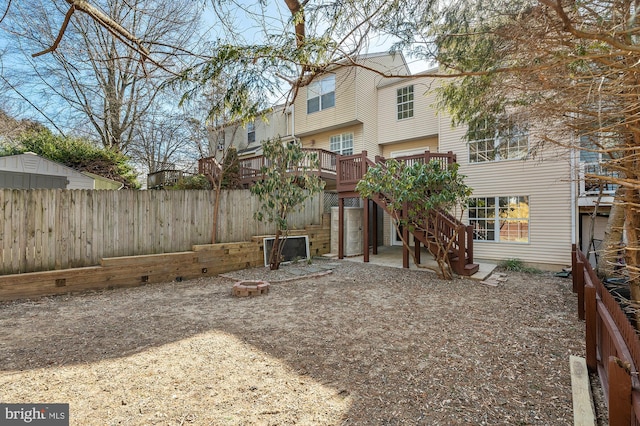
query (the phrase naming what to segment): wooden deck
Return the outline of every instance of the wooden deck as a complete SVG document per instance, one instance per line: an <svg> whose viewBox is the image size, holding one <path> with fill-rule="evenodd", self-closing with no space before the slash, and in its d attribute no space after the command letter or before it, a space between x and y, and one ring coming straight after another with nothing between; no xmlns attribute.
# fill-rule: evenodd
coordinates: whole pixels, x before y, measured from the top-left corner
<svg viewBox="0 0 640 426"><path fill-rule="evenodd" d="M357 184L364 175L369 167L373 166L377 163L384 163L386 159L380 156L375 156L375 161L371 161L367 156L367 150L358 154L347 156L337 156L337 188L338 192L354 192ZM408 165L416 163L428 163L433 160L437 160L444 165L456 162L456 155L450 151L446 153L434 153L426 150L424 153L393 158Z"/></svg>
<svg viewBox="0 0 640 426"><path fill-rule="evenodd" d="M261 169L269 164L267 159L262 155L239 159L239 184L243 187L249 187L258 181L265 179ZM316 154L319 161L318 167L311 167L310 161L301 166L309 167L308 172L317 175L323 179L329 181L336 181L336 174L337 154L332 152L321 149L315 149L305 148L302 150L309 154ZM211 178L212 177L217 178L222 167L215 157L207 157L199 160L199 173Z"/></svg>
<svg viewBox="0 0 640 426"><path fill-rule="evenodd" d="M310 163L302 165L309 167L308 172L317 175L327 182L329 187L334 184L339 196L339 258L343 258L344 245L343 225L344 198L360 198L355 189L357 184L367 172L368 168L386 162L384 157L376 156L375 161L368 159L366 151L352 155L344 156L326 150L304 148L307 153L316 154L320 165L311 168ZM470 276L478 270L478 265L473 263L473 240L471 227L465 225L443 212L436 212L433 217L427 218L414 228L426 231L414 231L414 240L419 251L420 243L432 251L434 243L430 238L437 238L446 246L450 246L452 267L457 274ZM265 178L262 172L268 161L262 154L240 160L239 182L242 187L248 187ZM456 156L453 152L437 153L426 151L421 154L394 158L409 165L420 163L425 164L436 159L444 166L456 162ZM385 195L381 194L365 202L364 258L365 262L369 261L368 249L369 245L368 237L369 233L368 208L370 200L385 209ZM218 177L222 167L214 157L199 159L199 172L210 178ZM403 255L403 265L408 268L409 256L408 251ZM377 242L373 241L374 255L377 251ZM374 229L373 236L378 234Z"/></svg>

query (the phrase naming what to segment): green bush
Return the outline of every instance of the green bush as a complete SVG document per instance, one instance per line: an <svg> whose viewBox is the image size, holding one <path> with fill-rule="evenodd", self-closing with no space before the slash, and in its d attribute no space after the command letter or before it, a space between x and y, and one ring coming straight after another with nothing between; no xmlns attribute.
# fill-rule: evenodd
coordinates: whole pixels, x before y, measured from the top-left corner
<svg viewBox="0 0 640 426"><path fill-rule="evenodd" d="M534 274L538 274L543 272L536 268L526 266L522 260L515 258L511 258L503 261L498 264L501 269L506 271L521 272Z"/></svg>
<svg viewBox="0 0 640 426"><path fill-rule="evenodd" d="M85 139L61 136L53 134L48 130L26 132L18 138L18 144L14 146L4 146L0 148L0 156L15 155L31 152L76 170L90 172L123 183L126 188L138 188L137 175L129 162L129 158L120 152L98 147L93 143Z"/></svg>
<svg viewBox="0 0 640 426"><path fill-rule="evenodd" d="M212 188L210 181L204 175L198 174L200 175L196 175L185 177L172 186L166 189L181 190L208 190Z"/></svg>

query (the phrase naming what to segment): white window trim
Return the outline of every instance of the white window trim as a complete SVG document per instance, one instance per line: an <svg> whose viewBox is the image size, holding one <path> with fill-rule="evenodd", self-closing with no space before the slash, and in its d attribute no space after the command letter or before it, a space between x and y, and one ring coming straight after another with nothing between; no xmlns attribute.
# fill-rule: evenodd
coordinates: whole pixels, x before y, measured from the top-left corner
<svg viewBox="0 0 640 426"><path fill-rule="evenodd" d="M307 114L311 114L335 107L335 96L336 88L335 75L330 75L321 79L311 82L307 88ZM332 106L328 107L323 107L322 99L323 95L331 94L329 93L334 93L334 101ZM313 111L309 112L309 101L318 97L318 102L319 108L317 111ZM327 82L329 79L333 80L333 89L324 93L323 89L323 82ZM309 97L313 87L317 92L317 96Z"/></svg>
<svg viewBox="0 0 640 426"><path fill-rule="evenodd" d="M529 131L525 130L520 133L513 132L513 130L517 129L517 126L513 125L509 127L510 131L508 135L501 134L496 130L493 137L482 139L476 139L468 141L467 144L468 164L477 164L497 162L526 160L529 156ZM524 138L526 142L526 149L524 155L517 157L511 157L503 158L501 155L500 148L503 143L507 143L507 149L509 141L515 137L519 138ZM472 161L472 145L483 143L484 142L492 142L493 149L491 151L487 150L483 153L493 153L494 158L480 161ZM477 151L476 152L476 156L478 156Z"/></svg>
<svg viewBox="0 0 640 426"><path fill-rule="evenodd" d="M414 104L415 96L414 85L409 85L396 89L396 121L402 121L414 118L415 112ZM406 89L411 89L410 94L408 91L406 95L411 95L411 99L406 101L400 102L398 98L405 95L403 94L399 96L398 92ZM399 107L403 105L408 105L411 107L406 111L411 113L406 117L399 117L400 114ZM402 112L405 113L404 109Z"/></svg>
<svg viewBox="0 0 640 426"><path fill-rule="evenodd" d="M352 155L354 147L354 133L341 133L343 134L332 135L329 139L329 143L330 151L337 153L341 155ZM341 138L340 139L339 149L332 149L332 139L337 137ZM345 136L350 136L351 146L345 148L344 143L345 145ZM351 152L347 154L342 153L350 148Z"/></svg>
<svg viewBox="0 0 640 426"><path fill-rule="evenodd" d="M470 197L474 199L479 199L493 198L495 203L494 208L494 214L492 217L480 218L475 217L475 218L468 217L468 220L471 225L471 221L494 221L494 239L490 240L484 239L476 239L474 234L473 242L482 243L492 243L509 244L526 245L531 243L530 225L531 221L531 215L529 209L529 217L525 218L510 218L516 220L526 221L527 225L527 241L522 241L500 240L500 221L505 219L500 218L499 214L500 208L499 198L510 198L514 197L518 198L523 197L527 197L527 202L530 210L531 203L529 195L503 195L492 197L486 196Z"/></svg>
<svg viewBox="0 0 640 426"><path fill-rule="evenodd" d="M247 124L247 140L249 144L253 143L256 141L256 137L255 122L252 121ZM251 141L250 135L253 134L253 141Z"/></svg>
<svg viewBox="0 0 640 426"><path fill-rule="evenodd" d="M594 143L583 139L586 136L582 135L579 140L580 147L579 154L579 169L580 195L585 196L597 196L600 192L600 187L596 188L590 185L587 189L585 174L592 174L605 176L618 177L618 172L612 171L606 169L606 164L609 160L604 157L602 152L596 151L590 152L591 161L587 161L582 157L588 151L584 151L583 148L590 149L590 148L597 149ZM611 195L615 194L618 185L611 183L603 183L603 187L602 194L607 195ZM600 136L593 136L598 138Z"/></svg>

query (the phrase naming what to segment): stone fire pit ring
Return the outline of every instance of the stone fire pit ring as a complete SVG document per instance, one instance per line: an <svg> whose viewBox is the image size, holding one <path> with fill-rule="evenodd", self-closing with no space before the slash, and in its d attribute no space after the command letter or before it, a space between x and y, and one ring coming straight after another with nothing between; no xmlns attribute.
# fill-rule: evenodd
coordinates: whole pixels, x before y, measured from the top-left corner
<svg viewBox="0 0 640 426"><path fill-rule="evenodd" d="M237 282L233 285L232 294L237 297L241 297L256 296L269 293L269 283L265 281L259 280L243 280Z"/></svg>

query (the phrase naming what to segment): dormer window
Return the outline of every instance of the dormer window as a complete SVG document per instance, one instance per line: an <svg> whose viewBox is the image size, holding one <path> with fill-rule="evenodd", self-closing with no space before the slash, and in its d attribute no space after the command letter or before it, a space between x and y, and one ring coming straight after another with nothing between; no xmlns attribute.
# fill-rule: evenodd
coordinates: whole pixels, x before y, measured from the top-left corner
<svg viewBox="0 0 640 426"><path fill-rule="evenodd" d="M335 75L330 75L320 80L314 81L307 86L307 114L317 112L335 106Z"/></svg>

